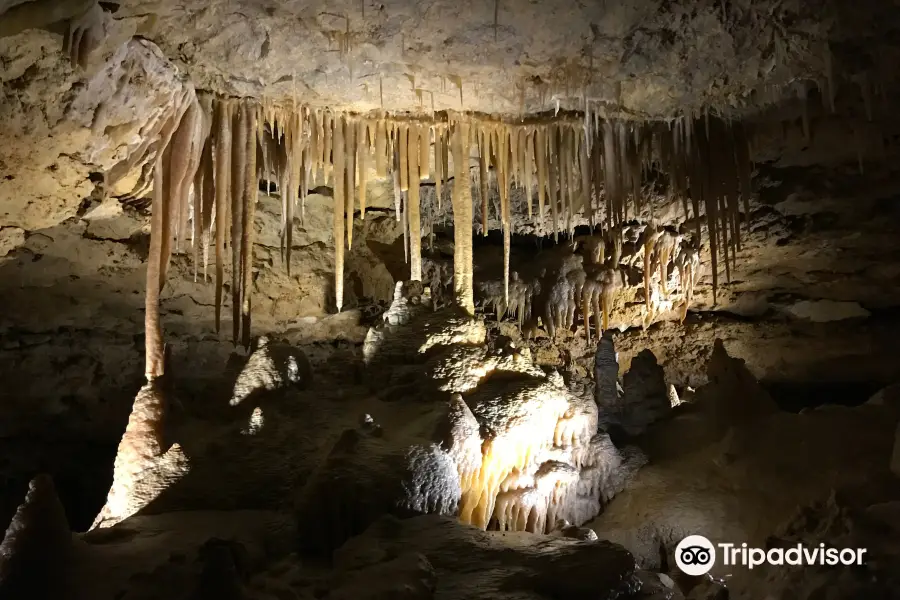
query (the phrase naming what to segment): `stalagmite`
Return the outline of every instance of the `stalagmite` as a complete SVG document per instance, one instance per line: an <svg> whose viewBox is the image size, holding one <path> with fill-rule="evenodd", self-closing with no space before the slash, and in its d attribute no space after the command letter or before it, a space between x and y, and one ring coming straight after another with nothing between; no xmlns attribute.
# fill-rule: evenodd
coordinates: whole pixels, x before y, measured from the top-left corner
<svg viewBox="0 0 900 600"><path fill-rule="evenodd" d="M469 171L469 122L463 118L454 123L451 142L455 172L452 198L454 221L454 292L457 305L470 315L474 315L473 263L472 246L472 204Z"/></svg>
<svg viewBox="0 0 900 600"><path fill-rule="evenodd" d="M410 254L410 281L422 281L421 247L420 186L420 171L419 160L421 156L420 150L422 136L428 137L427 127L418 125L408 127L408 173L409 189L407 195L407 209L409 228Z"/></svg>

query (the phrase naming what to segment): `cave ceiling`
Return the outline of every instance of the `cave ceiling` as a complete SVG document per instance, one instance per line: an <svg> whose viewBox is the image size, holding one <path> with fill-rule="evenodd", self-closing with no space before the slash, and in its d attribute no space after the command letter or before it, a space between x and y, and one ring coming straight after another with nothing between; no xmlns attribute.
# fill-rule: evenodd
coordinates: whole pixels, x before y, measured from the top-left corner
<svg viewBox="0 0 900 600"><path fill-rule="evenodd" d="M890 25L878 9L842 10L841 3L763 0L680 2L654 0L608 1L534 0L272 1L126 1L101 3L113 15L112 37L138 35L156 42L170 60L184 69L197 87L228 95L290 99L338 110L424 113L447 110L519 115L590 108L635 118L665 118L710 107L727 114L741 114L778 99L804 80L826 90L836 70L856 76L891 65L890 53L862 54L834 42L865 33L870 36ZM0 2L0 11L22 2Z"/></svg>

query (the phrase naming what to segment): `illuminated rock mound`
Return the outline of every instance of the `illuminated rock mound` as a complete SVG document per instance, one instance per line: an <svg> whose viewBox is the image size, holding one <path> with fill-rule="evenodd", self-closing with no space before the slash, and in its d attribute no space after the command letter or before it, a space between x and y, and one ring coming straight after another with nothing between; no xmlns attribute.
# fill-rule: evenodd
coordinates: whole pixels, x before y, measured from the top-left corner
<svg viewBox="0 0 900 600"><path fill-rule="evenodd" d="M457 514L461 521L483 528L549 533L560 518L579 525L599 513L602 503L620 491L629 474L644 462L637 452L620 453L605 434L598 433L598 409L592 398L572 394L559 373L546 373L534 365L528 348L519 348L504 338L487 341L484 324L452 309L433 311L425 304L409 303L401 286L383 325L370 331L363 351L381 398L387 401L391 410L345 432L299 496L297 508L307 526L306 542L318 547L333 547L361 530L381 512Z"/></svg>
<svg viewBox="0 0 900 600"><path fill-rule="evenodd" d="M179 444L167 445L164 421L168 394L161 380L157 379L144 385L137 393L125 432L118 447L114 464L113 481L105 504L92 525L92 529L109 527L138 512L176 482L183 478L189 470L188 460Z"/></svg>

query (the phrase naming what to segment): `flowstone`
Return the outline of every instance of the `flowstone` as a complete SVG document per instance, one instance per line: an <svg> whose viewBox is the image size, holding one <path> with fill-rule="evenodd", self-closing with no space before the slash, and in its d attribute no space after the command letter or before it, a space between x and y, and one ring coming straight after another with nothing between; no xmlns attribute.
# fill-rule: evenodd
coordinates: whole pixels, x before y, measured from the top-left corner
<svg viewBox="0 0 900 600"><path fill-rule="evenodd" d="M627 478L645 462L638 452L620 453L605 434L598 434L598 408L594 401L571 392L558 372L547 373L535 366L529 351L504 338L487 341L485 324L451 308L434 311L409 303L403 285L398 284L395 300L382 325L369 331L363 355L379 386L378 394L392 409L362 425L346 431L298 497L297 512L302 515L301 536L305 545L321 551L332 548L365 528L378 514L434 513L459 516L460 520L481 528L549 533L560 518L577 526L599 513L602 504L621 490Z"/></svg>

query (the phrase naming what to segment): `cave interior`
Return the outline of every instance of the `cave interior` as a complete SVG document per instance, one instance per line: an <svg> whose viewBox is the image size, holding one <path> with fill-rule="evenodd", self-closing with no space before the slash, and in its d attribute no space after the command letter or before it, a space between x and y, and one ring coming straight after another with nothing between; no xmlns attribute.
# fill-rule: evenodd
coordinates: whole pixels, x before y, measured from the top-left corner
<svg viewBox="0 0 900 600"><path fill-rule="evenodd" d="M218 0L0 0L0 463L0 599L651 600L888 600L900 598L900 263L900 124L891 107L900 97L900 12L893 1L713 0ZM683 566L683 539L695 535L768 553L794 547L866 549L859 563L740 564L720 554L700 573Z"/></svg>

